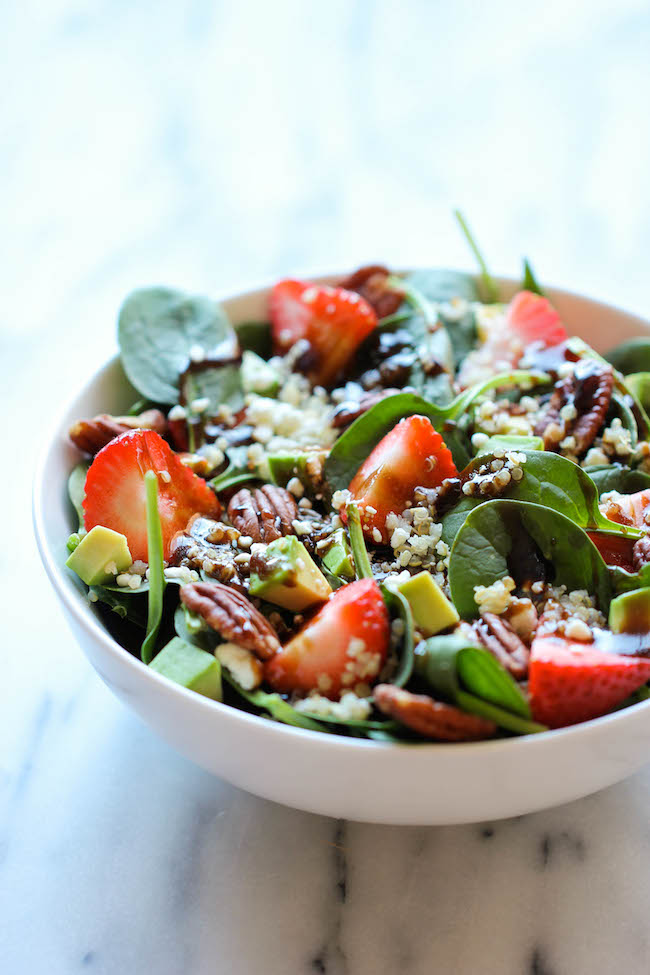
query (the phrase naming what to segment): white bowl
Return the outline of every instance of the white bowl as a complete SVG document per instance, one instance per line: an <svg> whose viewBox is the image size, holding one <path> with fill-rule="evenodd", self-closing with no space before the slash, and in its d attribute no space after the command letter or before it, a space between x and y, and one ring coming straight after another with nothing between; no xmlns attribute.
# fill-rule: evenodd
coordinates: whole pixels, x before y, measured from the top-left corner
<svg viewBox="0 0 650 975"><path fill-rule="evenodd" d="M137 398L115 358L92 378L69 405L46 447L36 473L33 503L35 531L42 560L76 638L105 684L171 745L205 769L252 793L307 811L355 820L391 824L448 824L497 819L535 811L584 796L624 778L647 761L650 742L650 700L576 726L528 737L459 744L395 745L309 732L279 724L213 701L182 688L147 668L112 639L86 598L83 585L64 567L67 537L73 526L66 491L66 476L80 457L67 439L66 431L76 418L106 411L118 413ZM553 290L550 295L571 332L582 336L601 351L629 337L648 333L649 324L634 315L567 292ZM266 318L267 287L223 302L233 322ZM514 281L499 281L506 300L515 290Z"/></svg>

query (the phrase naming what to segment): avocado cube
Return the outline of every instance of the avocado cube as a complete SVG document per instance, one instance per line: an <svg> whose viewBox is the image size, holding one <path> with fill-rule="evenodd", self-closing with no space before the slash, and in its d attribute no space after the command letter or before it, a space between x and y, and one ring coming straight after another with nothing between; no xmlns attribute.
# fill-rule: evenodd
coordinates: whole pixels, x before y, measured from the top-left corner
<svg viewBox="0 0 650 975"><path fill-rule="evenodd" d="M217 701L222 701L221 668L219 661L211 654L179 638L175 637L161 650L149 665L151 669L184 687Z"/></svg>
<svg viewBox="0 0 650 975"><path fill-rule="evenodd" d="M341 528L335 531L330 537L330 544L322 558L323 565L333 574L342 578L351 580L355 580L355 572L352 554L345 530Z"/></svg>
<svg viewBox="0 0 650 975"><path fill-rule="evenodd" d="M122 534L103 526L95 526L83 537L67 559L66 566L74 571L88 586L103 585L114 580L116 575L128 569L133 562L126 537Z"/></svg>
<svg viewBox="0 0 650 975"><path fill-rule="evenodd" d="M494 453L495 450L513 450L517 451L544 450L544 443L542 437L532 436L498 434L490 437L486 444L477 451L477 455L485 455Z"/></svg>
<svg viewBox="0 0 650 975"><path fill-rule="evenodd" d="M457 624L460 618L454 606L444 594L429 572L423 571L397 586L408 601L413 615L415 626L428 637Z"/></svg>
<svg viewBox="0 0 650 975"><path fill-rule="evenodd" d="M252 392L264 396L272 397L276 394L280 386L281 378L277 370L257 354L247 349L242 355L241 376L244 392Z"/></svg>
<svg viewBox="0 0 650 975"><path fill-rule="evenodd" d="M286 486L292 478L297 477L307 491L313 491L321 475L323 463L327 455L327 451L315 450L310 450L302 453L288 452L268 455L267 461L272 481L279 486Z"/></svg>
<svg viewBox="0 0 650 975"><path fill-rule="evenodd" d="M613 633L630 633L635 634L650 633L650 588L643 588L624 593L611 600L609 612L609 626Z"/></svg>
<svg viewBox="0 0 650 975"><path fill-rule="evenodd" d="M312 559L302 542L295 536L287 536L275 540L269 544L263 554L255 556L251 563L249 595L258 597L292 611L297 612L328 599L332 591L327 581Z"/></svg>

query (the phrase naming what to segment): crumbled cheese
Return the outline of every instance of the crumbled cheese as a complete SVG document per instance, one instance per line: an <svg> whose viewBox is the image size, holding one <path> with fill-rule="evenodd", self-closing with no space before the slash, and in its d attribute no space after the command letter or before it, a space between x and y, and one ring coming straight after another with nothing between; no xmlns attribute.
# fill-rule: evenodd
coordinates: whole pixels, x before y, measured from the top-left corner
<svg viewBox="0 0 650 975"><path fill-rule="evenodd" d="M339 510L347 505L351 499L351 495L348 489L333 491L331 502L333 510Z"/></svg>
<svg viewBox="0 0 650 975"><path fill-rule="evenodd" d="M177 567L169 567L164 569L164 576L166 580L177 580L184 584L186 584L199 581L199 574L194 570L190 569L186 566L179 566ZM147 569L147 579L149 576L149 572Z"/></svg>
<svg viewBox="0 0 650 975"><path fill-rule="evenodd" d="M511 594L515 588L515 583L511 576L507 576L502 579L496 581L489 586L474 586L474 598L476 603L479 608L480 613L489 612L497 615L501 615L508 609L514 599Z"/></svg>
<svg viewBox="0 0 650 975"><path fill-rule="evenodd" d="M108 575L112 575L116 576L118 574L118 570L115 561L109 561L104 567L104 572Z"/></svg>
<svg viewBox="0 0 650 975"><path fill-rule="evenodd" d="M189 356L192 362L201 362L205 360L206 354L204 348L198 344L192 344L189 351Z"/></svg>
<svg viewBox="0 0 650 975"><path fill-rule="evenodd" d="M340 701L334 701L315 692L311 692L307 697L295 702L294 707L297 712L313 714L322 717L332 717L344 720L366 720L371 712L371 704L367 699L350 690L342 692Z"/></svg>
<svg viewBox="0 0 650 975"><path fill-rule="evenodd" d="M304 493L304 487L302 483L298 477L294 476L288 481L287 486L287 490L297 498L302 498Z"/></svg>
<svg viewBox="0 0 650 975"><path fill-rule="evenodd" d="M382 540L382 533L378 528L374 527L372 531L372 538L377 544L381 544Z"/></svg>
<svg viewBox="0 0 650 975"><path fill-rule="evenodd" d="M261 684L263 677L263 669L259 660L248 650L232 643L223 643L216 648L215 654L220 663L224 666L244 690L253 690Z"/></svg>
<svg viewBox="0 0 650 975"><path fill-rule="evenodd" d="M292 523L296 535L300 536L309 535L313 527L312 522L306 520L302 520L294 519Z"/></svg>
<svg viewBox="0 0 650 975"><path fill-rule="evenodd" d="M190 403L190 408L193 413L203 413L208 409L210 405L210 401L209 397L201 397L194 400Z"/></svg>
<svg viewBox="0 0 650 975"><path fill-rule="evenodd" d="M168 419L171 421L183 420L186 419L187 415L185 408L180 405L174 405L168 414Z"/></svg>

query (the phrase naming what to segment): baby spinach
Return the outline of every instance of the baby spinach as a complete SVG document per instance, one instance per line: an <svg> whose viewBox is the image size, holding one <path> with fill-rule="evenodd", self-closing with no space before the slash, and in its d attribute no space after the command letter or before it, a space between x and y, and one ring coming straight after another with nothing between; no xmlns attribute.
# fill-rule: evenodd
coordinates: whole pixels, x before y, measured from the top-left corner
<svg viewBox="0 0 650 975"><path fill-rule="evenodd" d="M154 287L135 291L123 302L118 321L118 339L123 367L133 386L145 397L159 403L177 403L179 394L178 385L179 377L188 364L192 347L199 346L209 357L225 344L233 344L234 334L225 314L218 304L206 297L192 296L173 289Z"/></svg>
<svg viewBox="0 0 650 975"><path fill-rule="evenodd" d="M368 556L362 529L360 515L357 505L352 503L347 506L348 527L350 543L355 569L356 579L373 578L372 567Z"/></svg>
<svg viewBox="0 0 650 975"><path fill-rule="evenodd" d="M513 371L495 376L460 393L451 403L443 407L429 402L422 397L411 393L399 393L385 398L363 414L349 426L334 444L325 463L325 476L332 490L346 489L363 462L380 441L401 419L416 414L427 416L436 430L441 433L454 458L454 462L459 469L465 467L469 459L462 432L453 425L469 408L476 398L493 388L516 386L522 383L546 383L549 377L545 374L522 371Z"/></svg>
<svg viewBox="0 0 650 975"><path fill-rule="evenodd" d="M537 281L530 263L527 258L524 258L523 266L524 270L522 285L521 284L522 290L526 290L543 296L544 293Z"/></svg>
<svg viewBox="0 0 650 975"><path fill-rule="evenodd" d="M211 488L217 493L241 483L256 479L260 476L258 471L251 467L248 457L248 448L244 446L230 447L226 451L227 467L208 482Z"/></svg>
<svg viewBox="0 0 650 975"><path fill-rule="evenodd" d="M404 625L404 633L400 658L396 671L390 683L401 687L406 685L410 679L413 671L414 661L414 623L410 605L407 599L400 592L381 586L382 595L389 611L399 617Z"/></svg>
<svg viewBox="0 0 650 975"><path fill-rule="evenodd" d="M650 488L650 475L640 470L635 470L623 465L615 463L609 465L584 468L587 473L596 486L599 496L614 491L624 494L630 494Z"/></svg>
<svg viewBox="0 0 650 975"><path fill-rule="evenodd" d="M454 354L447 330L439 325L436 304L407 278L396 278L388 280L403 292L406 305L410 306L411 314L401 325L401 329L410 335L412 345L417 353L416 359L411 369L407 383L430 402L446 404L453 398L452 375L454 368ZM436 363L440 370L432 375L427 369L424 363Z"/></svg>
<svg viewBox="0 0 650 975"><path fill-rule="evenodd" d="M499 290L487 267L486 262L475 240L463 215L459 209L454 209L454 215L466 240L476 259L480 269L482 285L486 301L490 303L498 302L499 298Z"/></svg>
<svg viewBox="0 0 650 975"><path fill-rule="evenodd" d="M526 452L526 462L522 465L523 475L520 481L511 481L502 494L510 500L530 502L552 509L568 518L577 525L586 529L597 529L640 537L641 531L608 520L601 512L598 505L599 497L598 489L588 474L573 462L555 453L534 450ZM453 541L469 512L484 501L484 497L463 496L456 505L441 518L443 528L442 539L449 544ZM467 476L481 465L489 461L489 456L481 455L466 468L462 475Z"/></svg>
<svg viewBox="0 0 650 975"><path fill-rule="evenodd" d="M424 269L413 272L406 276L405 281L424 295L430 301L440 303L448 302L455 298L463 298L469 302L473 302L479 300L479 294L474 275L454 270L436 268L434 269Z"/></svg>
<svg viewBox="0 0 650 975"><path fill-rule="evenodd" d="M186 642L208 652L213 653L220 640L219 635L205 624L202 618L191 611L183 604L179 603L174 614L174 626L176 634Z"/></svg>
<svg viewBox="0 0 650 975"><path fill-rule="evenodd" d="M475 645L461 634L451 634L429 638L419 644L415 652L415 673L436 692L456 703L458 692L463 688L478 697L527 719L531 717L529 704L518 683L487 649Z"/></svg>
<svg viewBox="0 0 650 975"><path fill-rule="evenodd" d="M270 358L273 350L272 347L271 326L269 322L264 322L246 321L248 322L237 323L234 327L241 349L252 351L266 360Z"/></svg>
<svg viewBox="0 0 650 975"><path fill-rule="evenodd" d="M464 691L460 690L457 696L457 704L462 710L493 721L499 727L517 734L523 735L541 733L548 730L547 726L543 725L510 712Z"/></svg>
<svg viewBox="0 0 650 975"><path fill-rule="evenodd" d="M488 586L510 574L518 584L544 577L538 574L530 575L532 565L556 585L565 584L568 590L584 589L597 598L599 608L606 613L611 595L611 582L606 564L584 530L560 513L530 502L507 500L495 500L483 503L470 512L456 537L450 554L449 581L452 599L461 617L470 619L478 615L474 594L474 586Z"/></svg>
<svg viewBox="0 0 650 975"><path fill-rule="evenodd" d="M119 589L115 587L90 586L90 591L100 602L107 606L123 620L127 620L146 630L147 620L147 615L144 608L144 601L131 598L135 593L131 590Z"/></svg>
<svg viewBox="0 0 650 975"><path fill-rule="evenodd" d="M245 690L229 673L225 666L222 671L222 677L233 689L238 695L254 707L267 712L276 721L296 727L314 731L327 732L327 728L317 721L297 711L277 693L269 693L259 689L250 691Z"/></svg>
<svg viewBox="0 0 650 975"><path fill-rule="evenodd" d="M626 376L631 373L650 372L650 338L642 337L635 337L619 344L605 354L605 358L620 372Z"/></svg>
<svg viewBox="0 0 650 975"><path fill-rule="evenodd" d="M79 528L78 535L86 534L84 522L85 516L83 505L85 496L85 483L87 474L90 464L85 461L75 466L69 476L67 484L69 498L77 515L79 523Z"/></svg>
<svg viewBox="0 0 650 975"><path fill-rule="evenodd" d="M635 399L643 408L647 412L650 408L650 372L637 372L626 375L626 385Z"/></svg>
<svg viewBox="0 0 650 975"><path fill-rule="evenodd" d="M181 382L181 391L186 403L190 404L194 401L200 399L206 399L210 402L207 411L210 415L216 413L220 405L226 405L235 412L239 411L244 404L244 392L242 383L241 360L237 359L217 366L211 366L195 371L186 371L183 375Z"/></svg>
<svg viewBox="0 0 650 975"><path fill-rule="evenodd" d="M157 474L150 470L145 473L145 490L149 575L148 613L146 633L141 652L141 659L146 664L150 663L154 655L155 643L162 619L163 605L163 596L165 585L163 558L163 546L162 531L158 503Z"/></svg>

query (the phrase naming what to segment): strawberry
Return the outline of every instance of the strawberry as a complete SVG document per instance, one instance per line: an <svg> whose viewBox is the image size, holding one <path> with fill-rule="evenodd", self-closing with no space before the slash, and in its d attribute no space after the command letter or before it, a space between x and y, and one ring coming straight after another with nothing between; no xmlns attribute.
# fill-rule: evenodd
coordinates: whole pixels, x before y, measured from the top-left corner
<svg viewBox="0 0 650 975"><path fill-rule="evenodd" d="M532 292L524 290L519 292L512 298L507 310L506 322L509 328L518 334L525 344L541 341L545 347L554 346L567 340L567 333L557 312L546 298Z"/></svg>
<svg viewBox="0 0 650 975"><path fill-rule="evenodd" d="M620 534L611 534L604 532L596 532L588 531L587 534L598 550L601 556L607 565L620 567L631 572L636 571L634 565L633 551L636 539Z"/></svg>
<svg viewBox="0 0 650 975"><path fill-rule="evenodd" d="M353 688L358 684L370 684L376 680L387 658L390 630L389 617L378 584L372 579L362 579L345 586L336 591L312 619L273 657L265 665L265 678L275 690L284 693L315 690L332 699L337 699L344 690Z"/></svg>
<svg viewBox="0 0 650 975"><path fill-rule="evenodd" d="M543 635L533 641L530 660L529 685L532 712L535 720L554 728L573 724L603 715L609 711L650 679L650 659L603 652L591 645Z"/></svg>
<svg viewBox="0 0 650 975"><path fill-rule="evenodd" d="M386 528L386 519L389 513L401 514L417 486L431 488L439 486L444 479L457 476L457 472L451 453L429 419L420 415L414 415L401 420L377 445L363 464L349 485L351 500L358 504L365 533L373 540L378 541L375 531L380 533L382 542L387 543L390 535ZM340 513L345 521L345 510Z"/></svg>
<svg viewBox="0 0 650 975"><path fill-rule="evenodd" d="M122 434L99 451L89 468L85 483L84 522L87 531L98 524L126 535L133 560L148 560L144 474L151 469L158 474L158 503L163 535L164 559L168 559L170 541L175 532L184 529L191 516L197 512L217 517L221 509L220 503L208 485L180 461L160 435L150 430L137 430Z"/></svg>
<svg viewBox="0 0 650 975"><path fill-rule="evenodd" d="M329 385L349 362L363 339L377 326L377 315L366 300L358 294L340 287L314 285L288 279L277 282L270 296L270 312L274 350L278 354L284 354L301 339L308 340L310 348L305 357L307 375L314 384Z"/></svg>
<svg viewBox="0 0 650 975"><path fill-rule="evenodd" d="M646 510L650 514L650 488L630 495L616 494L608 500L603 502L600 506L600 510L607 518L622 524L633 525L639 528L648 528L648 523L645 519Z"/></svg>

